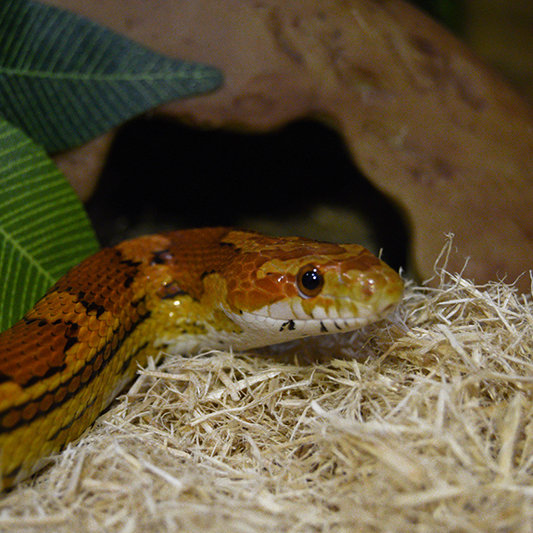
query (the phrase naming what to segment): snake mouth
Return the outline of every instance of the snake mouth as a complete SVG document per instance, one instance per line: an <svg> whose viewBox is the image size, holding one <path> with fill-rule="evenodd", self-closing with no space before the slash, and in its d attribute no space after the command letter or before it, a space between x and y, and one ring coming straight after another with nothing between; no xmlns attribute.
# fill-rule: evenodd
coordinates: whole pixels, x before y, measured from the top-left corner
<svg viewBox="0 0 533 533"><path fill-rule="evenodd" d="M329 317L317 318L309 317L302 319L289 315L283 318L268 316L264 313L243 311L239 313L225 311L226 315L242 329L239 340L233 344L236 349L246 349L285 342L306 337L353 331L374 322L383 317L376 314L374 310L368 309L367 312L360 312L359 316L341 317Z"/></svg>

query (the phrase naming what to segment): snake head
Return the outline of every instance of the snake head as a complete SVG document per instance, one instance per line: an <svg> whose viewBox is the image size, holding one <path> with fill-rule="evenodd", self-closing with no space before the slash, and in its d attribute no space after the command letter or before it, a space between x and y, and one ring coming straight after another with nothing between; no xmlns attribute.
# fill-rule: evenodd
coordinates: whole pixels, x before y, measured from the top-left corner
<svg viewBox="0 0 533 533"><path fill-rule="evenodd" d="M310 336L354 330L383 318L400 300L403 290L403 281L395 271L361 245L324 243L298 238L267 239L260 248L253 246L249 249L242 245L241 252L227 267L224 272L227 289L226 299L220 306L229 318L247 332L248 338L245 348L255 347Z"/></svg>

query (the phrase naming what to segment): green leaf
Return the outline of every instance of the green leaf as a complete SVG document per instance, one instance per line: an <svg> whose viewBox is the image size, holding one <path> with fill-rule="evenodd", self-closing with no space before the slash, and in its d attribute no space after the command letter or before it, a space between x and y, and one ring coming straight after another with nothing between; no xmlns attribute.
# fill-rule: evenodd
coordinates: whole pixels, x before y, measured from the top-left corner
<svg viewBox="0 0 533 533"><path fill-rule="evenodd" d="M0 331L10 326L23 315L67 269L98 249L97 242L84 210L67 181L42 149L17 129L0 117Z"/></svg>
<svg viewBox="0 0 533 533"><path fill-rule="evenodd" d="M179 61L164 57L97 24L67 11L28 0L1 0L0 5L0 111L9 121L23 130L51 154L82 144L130 118L165 102L214 90L222 83L222 76L217 69L196 63Z"/></svg>

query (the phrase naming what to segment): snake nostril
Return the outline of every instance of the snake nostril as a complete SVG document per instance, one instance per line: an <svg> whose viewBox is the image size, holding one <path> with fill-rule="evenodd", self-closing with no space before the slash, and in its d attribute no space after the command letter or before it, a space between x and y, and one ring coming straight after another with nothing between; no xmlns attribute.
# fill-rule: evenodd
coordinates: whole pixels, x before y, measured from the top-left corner
<svg viewBox="0 0 533 533"><path fill-rule="evenodd" d="M360 285L361 296L366 301L370 300L375 293L377 288L376 278L372 277L368 277L366 276L361 280Z"/></svg>

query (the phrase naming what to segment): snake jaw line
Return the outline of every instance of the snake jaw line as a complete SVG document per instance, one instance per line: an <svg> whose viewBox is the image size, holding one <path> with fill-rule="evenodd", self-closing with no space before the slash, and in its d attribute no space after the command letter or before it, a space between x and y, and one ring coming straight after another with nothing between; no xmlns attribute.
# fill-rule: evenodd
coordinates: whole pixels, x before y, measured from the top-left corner
<svg viewBox="0 0 533 533"><path fill-rule="evenodd" d="M261 310L257 313L242 312L238 314L234 313L228 313L229 318L248 331L247 336L236 340L232 347L237 350L244 350L261 347L271 344L277 344L291 341L305 337L352 331L361 328L378 320L383 317L377 315L371 310L363 311L359 316L312 319L314 318L301 319L293 318L274 318L261 314Z"/></svg>

